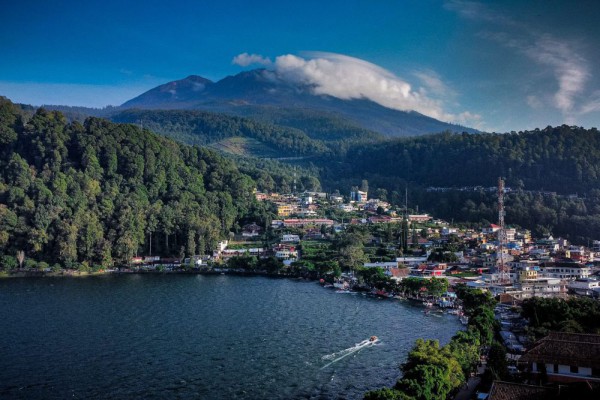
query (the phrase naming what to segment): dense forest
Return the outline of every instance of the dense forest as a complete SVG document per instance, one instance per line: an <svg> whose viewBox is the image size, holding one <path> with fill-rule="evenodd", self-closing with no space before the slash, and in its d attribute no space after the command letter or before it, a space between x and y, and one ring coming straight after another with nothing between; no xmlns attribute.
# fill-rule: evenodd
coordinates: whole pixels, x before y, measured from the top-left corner
<svg viewBox="0 0 600 400"><path fill-rule="evenodd" d="M393 190L402 189L407 182L424 187L495 186L499 176L505 177L509 186L518 189L555 191L559 193L586 193L593 189L600 189L600 133L594 128L586 128L563 126L506 134L458 134L446 133L395 140L364 146L353 147L339 163L326 165L323 178L328 179L339 176L342 169L348 178L359 176L373 181L384 182Z"/></svg>
<svg viewBox="0 0 600 400"><path fill-rule="evenodd" d="M315 155L323 154L329 152L328 148L322 142L312 139L302 131L294 128L283 127L248 119L201 111L169 110L126 110L111 117L112 121L138 124L182 142L194 145L205 145L233 137L245 137L257 139L264 144L277 150L281 157Z"/></svg>
<svg viewBox="0 0 600 400"><path fill-rule="evenodd" d="M244 217L258 221L266 215L262 204L257 203L252 193L255 185L251 178L239 172L234 163L207 149L184 145L129 124L116 124L99 118L89 118L82 124L76 121L69 124L60 112L40 109L33 115L0 98L0 254L13 256L23 250L29 259L44 262L58 262L67 267L75 265L108 265L127 261L136 254L177 255L201 254L213 247L217 241L227 236Z"/></svg>

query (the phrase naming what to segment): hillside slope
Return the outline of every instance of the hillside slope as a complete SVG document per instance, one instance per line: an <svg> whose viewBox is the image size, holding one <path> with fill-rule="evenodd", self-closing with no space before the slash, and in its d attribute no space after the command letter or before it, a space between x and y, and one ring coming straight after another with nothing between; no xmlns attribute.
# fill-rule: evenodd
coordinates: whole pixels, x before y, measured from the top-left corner
<svg viewBox="0 0 600 400"><path fill-rule="evenodd" d="M265 117L265 106L286 109L290 115L296 111L301 115L308 110L328 113L345 120L357 127L393 137L418 135L445 131L477 133L476 130L439 121L413 111L401 111L388 108L366 99L352 100L345 100L325 95L314 95L311 86L291 84L281 79L271 71L260 69L240 73L234 76L229 76L215 83L196 76L168 83L148 91L124 103L121 108L166 109L190 109L222 112L249 117L260 116Z"/></svg>
<svg viewBox="0 0 600 400"><path fill-rule="evenodd" d="M99 118L88 118L84 124L67 122L61 113L40 109L31 117L6 100L0 98L0 254L11 255L22 249L28 258L61 263L67 267L99 265L108 266L114 261L124 263L137 253L162 255L201 254L210 249L234 227L238 220L249 213L260 212L252 192L255 184L248 176L241 174L233 163L206 149L184 145L129 124L116 124Z"/></svg>

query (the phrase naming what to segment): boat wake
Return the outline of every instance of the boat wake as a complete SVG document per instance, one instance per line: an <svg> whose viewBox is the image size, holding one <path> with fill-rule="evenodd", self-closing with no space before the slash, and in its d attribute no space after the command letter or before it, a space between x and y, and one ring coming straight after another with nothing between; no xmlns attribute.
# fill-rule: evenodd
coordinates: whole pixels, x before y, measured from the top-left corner
<svg viewBox="0 0 600 400"><path fill-rule="evenodd" d="M324 369L337 362L349 356L354 354L367 347L371 347L380 341L376 337L372 337L372 338L362 341L349 348L327 355L323 356L322 359L324 361L330 361L320 369Z"/></svg>

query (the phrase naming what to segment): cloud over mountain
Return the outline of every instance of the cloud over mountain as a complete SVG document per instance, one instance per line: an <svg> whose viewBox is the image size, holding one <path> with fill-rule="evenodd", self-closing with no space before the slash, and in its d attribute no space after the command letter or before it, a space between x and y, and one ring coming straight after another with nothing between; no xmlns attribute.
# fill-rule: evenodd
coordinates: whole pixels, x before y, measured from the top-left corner
<svg viewBox="0 0 600 400"><path fill-rule="evenodd" d="M447 112L444 98L451 92L437 74L420 72L416 74L423 83L423 87L413 88L411 84L387 70L369 62L356 58L338 54L322 52L311 52L302 57L290 54L278 56L272 64L272 68L277 76L286 81L311 87L314 94L331 96L346 100L353 99L368 99L389 108L405 111L414 111L443 121L461 123L479 123L481 117L468 111L458 114ZM233 62L242 66L257 63L270 66L270 59L254 54L243 53L235 57Z"/></svg>

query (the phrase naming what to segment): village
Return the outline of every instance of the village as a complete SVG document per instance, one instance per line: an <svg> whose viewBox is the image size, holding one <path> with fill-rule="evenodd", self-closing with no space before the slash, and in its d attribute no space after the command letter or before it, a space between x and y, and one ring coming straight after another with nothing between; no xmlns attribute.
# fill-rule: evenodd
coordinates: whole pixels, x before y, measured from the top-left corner
<svg viewBox="0 0 600 400"><path fill-rule="evenodd" d="M594 241L590 247L570 244L567 240L553 237L533 238L528 230L490 224L479 228L455 226L426 214L411 214L391 207L388 202L378 199L368 199L368 192L356 190L345 198L337 193L307 192L297 196L291 195L256 193L256 199L274 204L278 219L273 219L268 226L251 223L243 226L240 233L218 243L211 255L197 255L183 259L152 256L132 258L130 267L136 270L162 270L167 271L190 268L198 270L226 270L231 259L248 258L262 259L273 258L280 262L280 273L307 260L313 260L315 249L324 249L345 232L360 231L364 236L362 264L350 266L352 270L374 268L382 270L385 275L398 282L408 277L429 278L447 278L450 284L463 283L470 287L487 289L494 295L502 295L502 302L509 303L532 297L565 297L571 294L600 298L600 241ZM503 231L505 243L501 244L498 238ZM345 275L337 273L336 279L343 280Z"/></svg>

